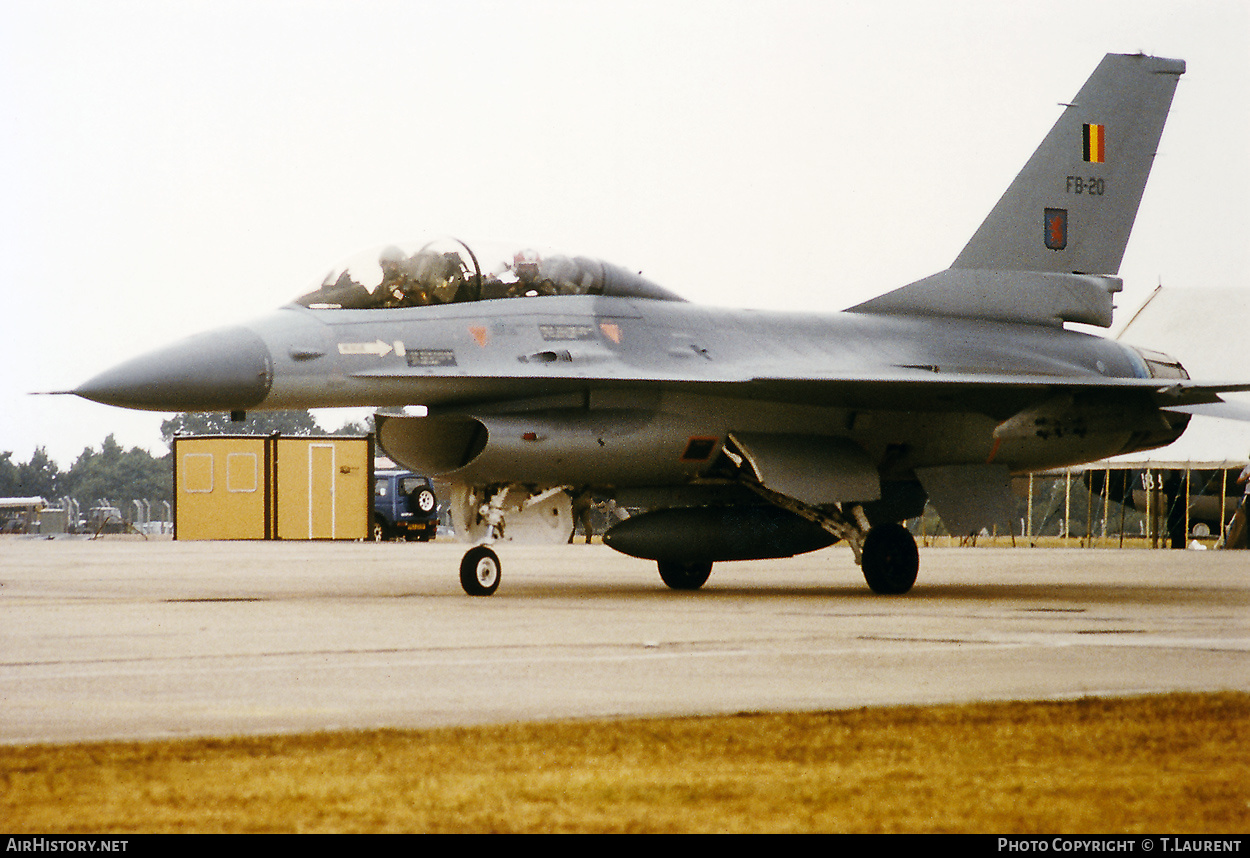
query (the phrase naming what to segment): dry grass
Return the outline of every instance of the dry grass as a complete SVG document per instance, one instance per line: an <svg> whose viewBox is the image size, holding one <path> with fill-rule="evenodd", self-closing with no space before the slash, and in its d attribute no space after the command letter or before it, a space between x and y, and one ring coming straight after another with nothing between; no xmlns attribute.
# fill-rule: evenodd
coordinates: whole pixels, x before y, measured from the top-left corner
<svg viewBox="0 0 1250 858"><path fill-rule="evenodd" d="M1065 702L886 708L827 713L515 725L482 728L0 748L0 827L10 832L812 832L1245 832L1250 821L1250 694L1226 693Z"/></svg>

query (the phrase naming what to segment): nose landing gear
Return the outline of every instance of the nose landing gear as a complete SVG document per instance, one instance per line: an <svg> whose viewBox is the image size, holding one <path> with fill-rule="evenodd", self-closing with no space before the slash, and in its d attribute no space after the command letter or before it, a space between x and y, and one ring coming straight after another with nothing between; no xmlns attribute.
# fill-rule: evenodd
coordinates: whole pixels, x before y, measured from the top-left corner
<svg viewBox="0 0 1250 858"><path fill-rule="evenodd" d="M489 596L499 589L501 566L498 556L491 546L498 542L514 539L523 542L562 544L567 542L573 528L571 501L567 485L542 489L510 484L486 487L457 486L453 489L451 507L453 521L458 535L478 543L463 556L460 568L460 583L468 595Z"/></svg>

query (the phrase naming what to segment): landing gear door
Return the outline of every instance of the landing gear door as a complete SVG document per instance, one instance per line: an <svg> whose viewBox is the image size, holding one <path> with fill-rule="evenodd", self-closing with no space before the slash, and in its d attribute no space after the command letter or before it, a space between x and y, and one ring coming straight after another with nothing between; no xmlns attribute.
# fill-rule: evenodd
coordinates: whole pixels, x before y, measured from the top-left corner
<svg viewBox="0 0 1250 858"><path fill-rule="evenodd" d="M812 506L852 501L869 502L881 497L879 472L862 448L848 439L828 436L758 433L730 433L730 443L746 461L758 482L770 490Z"/></svg>

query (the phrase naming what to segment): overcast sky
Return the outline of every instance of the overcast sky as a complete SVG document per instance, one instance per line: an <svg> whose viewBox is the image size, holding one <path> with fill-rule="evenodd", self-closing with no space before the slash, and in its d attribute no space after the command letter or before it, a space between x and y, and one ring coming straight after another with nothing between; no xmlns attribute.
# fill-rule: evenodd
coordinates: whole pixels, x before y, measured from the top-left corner
<svg viewBox="0 0 1250 858"><path fill-rule="evenodd" d="M1249 288L1250 112L1250 5L1242 0L1049 0L1045 3L794 0L691 2L488 2L144 1L0 0L1 246L6 261L0 344L0 449L25 462L39 444L63 467L108 435L163 455L158 416L28 392L72 388L105 367L201 329L257 318L308 289L341 259L367 247L436 233L534 243L617 261L698 302L788 310L836 311L947 267L1105 52L1145 52L1188 61L1122 269L1121 315L1131 312L1155 286Z"/></svg>

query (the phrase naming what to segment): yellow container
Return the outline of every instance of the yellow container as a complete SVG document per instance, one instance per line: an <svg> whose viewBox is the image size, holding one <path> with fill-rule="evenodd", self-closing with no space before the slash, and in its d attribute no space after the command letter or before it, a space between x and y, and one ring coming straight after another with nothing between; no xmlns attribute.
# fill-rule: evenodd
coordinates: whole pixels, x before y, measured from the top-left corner
<svg viewBox="0 0 1250 858"><path fill-rule="evenodd" d="M174 439L175 538L181 540L278 539L366 539L370 534L373 437L286 437L274 436L181 436Z"/></svg>

